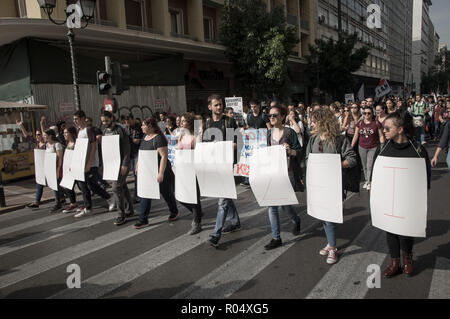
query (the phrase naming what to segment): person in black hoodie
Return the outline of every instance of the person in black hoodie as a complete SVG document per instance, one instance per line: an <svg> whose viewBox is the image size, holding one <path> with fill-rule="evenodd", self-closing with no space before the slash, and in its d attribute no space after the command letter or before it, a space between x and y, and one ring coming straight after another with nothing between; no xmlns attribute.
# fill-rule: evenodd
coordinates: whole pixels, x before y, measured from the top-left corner
<svg viewBox="0 0 450 319"><path fill-rule="evenodd" d="M387 141L384 147L379 147L375 154L375 160L379 155L389 157L418 158L425 158L427 174L427 187L430 188L431 174L431 165L427 151L419 143L414 140L414 130L412 116L407 112L403 112L398 111L389 114L385 121L384 131ZM413 270L412 253L414 242L414 238L405 236L398 235L386 232L387 242L391 257L391 263L386 270L384 270L383 275L388 278L396 275L402 272L411 277ZM402 251L403 263L403 268L400 264L400 250Z"/></svg>

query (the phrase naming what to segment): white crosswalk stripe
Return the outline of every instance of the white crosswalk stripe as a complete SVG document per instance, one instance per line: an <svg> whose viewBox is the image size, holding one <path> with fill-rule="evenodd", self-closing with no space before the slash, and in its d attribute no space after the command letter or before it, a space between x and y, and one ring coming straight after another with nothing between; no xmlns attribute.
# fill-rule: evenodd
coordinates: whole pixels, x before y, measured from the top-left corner
<svg viewBox="0 0 450 319"><path fill-rule="evenodd" d="M85 298L89 299L94 298L98 298L119 287L158 267L167 262L206 242L210 235L210 231L203 231L197 236L184 235L157 247L126 262L118 265L104 272L84 281L81 289L68 289L52 297L52 298L65 299ZM260 208L240 215L241 220L252 217L266 210Z"/></svg>
<svg viewBox="0 0 450 319"><path fill-rule="evenodd" d="M438 257L436 260L435 268L434 268L432 280L428 298L431 299L450 299L450 259L448 258Z"/></svg>

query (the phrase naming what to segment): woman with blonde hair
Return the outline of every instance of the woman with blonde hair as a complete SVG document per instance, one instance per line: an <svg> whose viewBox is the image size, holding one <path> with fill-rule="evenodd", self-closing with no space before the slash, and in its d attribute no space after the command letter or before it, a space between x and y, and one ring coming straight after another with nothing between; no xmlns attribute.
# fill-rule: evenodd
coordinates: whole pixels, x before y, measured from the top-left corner
<svg viewBox="0 0 450 319"><path fill-rule="evenodd" d="M340 153L341 157L341 162L342 168L349 168L357 165L357 157L348 139L344 136L340 134L340 126L335 116L331 110L327 109L320 109L313 112L311 116L311 133L312 135L309 141L306 152L306 159L308 159L310 153L317 154L324 153L333 154ZM328 243L325 248L319 251L320 255L327 256L327 263L332 264L336 263L338 259L336 244L336 224L331 222L324 221L323 224Z"/></svg>

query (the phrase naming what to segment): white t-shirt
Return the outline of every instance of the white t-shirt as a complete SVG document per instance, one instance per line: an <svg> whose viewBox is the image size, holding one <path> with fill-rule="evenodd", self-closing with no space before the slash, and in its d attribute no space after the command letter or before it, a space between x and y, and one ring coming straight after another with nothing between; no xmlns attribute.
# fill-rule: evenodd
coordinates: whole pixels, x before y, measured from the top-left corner
<svg viewBox="0 0 450 319"><path fill-rule="evenodd" d="M89 139L88 130L88 128L84 128L78 132L78 138L82 138ZM98 150L96 150L95 155L91 163L91 167L99 167L99 161ZM87 162L89 154L90 150L90 143L89 143L86 160ZM95 136L94 137L95 139ZM91 138L92 140L92 137Z"/></svg>

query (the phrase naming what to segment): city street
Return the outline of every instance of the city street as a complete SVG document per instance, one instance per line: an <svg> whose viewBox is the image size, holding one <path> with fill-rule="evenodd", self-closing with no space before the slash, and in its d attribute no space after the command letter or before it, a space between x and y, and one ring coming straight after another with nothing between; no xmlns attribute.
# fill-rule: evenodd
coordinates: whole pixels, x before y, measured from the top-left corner
<svg viewBox="0 0 450 319"><path fill-rule="evenodd" d="M368 288L367 279L374 271L368 272L368 265L379 265L382 273L390 261L384 232L371 226L368 192L364 190L359 194L351 194L344 204L344 224L337 227L337 244L340 254L339 262L331 267L318 252L327 243L321 222L307 215L305 193L297 193L300 204L295 207L302 220L301 234L295 238L290 232L292 227L285 214L281 213L283 247L268 251L263 248L270 240L270 227L267 209L258 206L251 190L237 185L238 198L235 202L240 215L242 231L222 235L219 248L215 249L206 242L214 227L217 209L217 199L203 197L202 204L204 210L203 231L195 236L186 235L191 226L192 215L180 206L181 219L168 223L168 208L163 200L155 201L150 214L150 227L139 230L133 228L137 214L121 227L113 224L116 214L107 212L106 203L94 197L94 214L78 220L70 214L49 214L52 203L42 205L39 210L21 209L0 216L0 298L119 298L232 299L375 298L450 298L450 196L450 174L441 157L441 162L432 172L432 182L429 194L427 238L417 238L414 248L414 275L409 278L402 274L390 279L381 278L381 288ZM66 282L71 273L66 270L70 264L78 264L81 270L81 289L68 289ZM135 211L139 213L139 205L135 204Z"/></svg>

